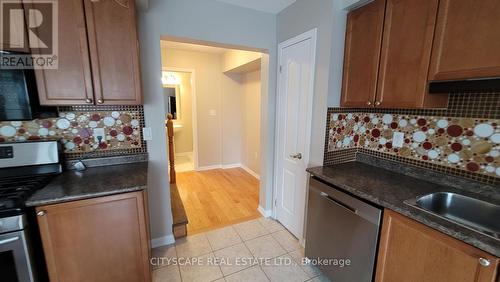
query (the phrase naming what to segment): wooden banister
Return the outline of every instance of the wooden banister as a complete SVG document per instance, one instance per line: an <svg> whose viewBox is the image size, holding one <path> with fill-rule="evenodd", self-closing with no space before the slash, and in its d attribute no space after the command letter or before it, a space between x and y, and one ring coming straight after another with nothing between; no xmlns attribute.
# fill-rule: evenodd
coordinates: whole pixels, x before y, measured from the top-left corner
<svg viewBox="0 0 500 282"><path fill-rule="evenodd" d="M176 181L175 162L174 141L174 136L173 119L173 115L169 114L167 116L167 129L168 141L169 153L170 173L170 183L175 185Z"/></svg>

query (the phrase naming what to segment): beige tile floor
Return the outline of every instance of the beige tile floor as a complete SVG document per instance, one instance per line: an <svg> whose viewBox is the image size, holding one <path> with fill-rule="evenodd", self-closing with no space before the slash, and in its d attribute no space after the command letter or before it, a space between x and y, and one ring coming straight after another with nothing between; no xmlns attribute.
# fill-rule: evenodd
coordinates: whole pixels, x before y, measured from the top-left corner
<svg viewBox="0 0 500 282"><path fill-rule="evenodd" d="M279 223L271 219L261 218L207 232L194 235L178 240L175 244L152 249L153 263L153 282L198 281L202 282L215 281L239 282L250 281L274 281L278 282L287 281L305 281L318 282L329 281L316 267L302 263L304 250L296 238Z"/></svg>

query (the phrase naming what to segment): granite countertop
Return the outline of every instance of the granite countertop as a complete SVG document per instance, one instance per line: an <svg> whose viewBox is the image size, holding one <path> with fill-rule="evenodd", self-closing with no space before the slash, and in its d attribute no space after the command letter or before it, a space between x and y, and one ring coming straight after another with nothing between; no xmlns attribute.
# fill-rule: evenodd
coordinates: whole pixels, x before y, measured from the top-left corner
<svg viewBox="0 0 500 282"><path fill-rule="evenodd" d="M404 203L404 201L426 194L440 191L453 192L500 204L500 194L497 189L495 193L488 189L469 191L465 189L461 189L440 183L431 182L384 168L376 164L369 164L359 161L306 169L309 173L323 181L329 183L358 197L380 206L397 212L439 231L494 255L500 258L500 241L473 231L464 227L415 208Z"/></svg>
<svg viewBox="0 0 500 282"><path fill-rule="evenodd" d="M147 185L147 180L148 162L138 162L136 163L104 166L87 168L85 171L68 170L57 176L46 186L33 194L26 202L26 206L38 206L91 198L115 194L144 190Z"/></svg>

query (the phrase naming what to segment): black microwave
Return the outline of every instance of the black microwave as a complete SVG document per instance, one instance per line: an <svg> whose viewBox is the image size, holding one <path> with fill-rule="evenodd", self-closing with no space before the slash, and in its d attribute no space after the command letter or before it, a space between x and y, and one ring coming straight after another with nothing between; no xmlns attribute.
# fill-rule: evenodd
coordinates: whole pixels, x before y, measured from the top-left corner
<svg viewBox="0 0 500 282"><path fill-rule="evenodd" d="M34 69L20 69L0 68L0 121L11 121L32 120L38 118L54 117L57 116L57 108L41 106L39 102L35 74ZM0 51L3 54L15 54L10 52Z"/></svg>

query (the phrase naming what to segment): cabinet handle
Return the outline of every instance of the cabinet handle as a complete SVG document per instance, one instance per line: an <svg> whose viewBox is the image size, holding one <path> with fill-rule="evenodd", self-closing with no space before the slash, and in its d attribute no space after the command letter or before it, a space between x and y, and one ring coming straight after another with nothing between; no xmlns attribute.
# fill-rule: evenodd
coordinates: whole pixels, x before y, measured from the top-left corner
<svg viewBox="0 0 500 282"><path fill-rule="evenodd" d="M372 102L371 101L368 101L367 100L366 105L371 106L372 104Z"/></svg>
<svg viewBox="0 0 500 282"><path fill-rule="evenodd" d="M97 102L98 104L102 104L105 102L101 99L98 99Z"/></svg>
<svg viewBox="0 0 500 282"><path fill-rule="evenodd" d="M375 104L375 106L380 106L381 104L381 102L380 101L376 101Z"/></svg>
<svg viewBox="0 0 500 282"><path fill-rule="evenodd" d="M45 210L41 210L36 213L38 217L39 216L45 216L47 212Z"/></svg>
<svg viewBox="0 0 500 282"><path fill-rule="evenodd" d="M490 264L490 260L483 258L479 258L478 260L480 265L484 267L488 267Z"/></svg>
<svg viewBox="0 0 500 282"><path fill-rule="evenodd" d="M92 99L88 98L84 101L87 103L90 104L94 101Z"/></svg>

